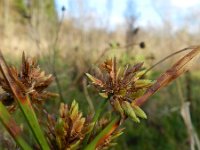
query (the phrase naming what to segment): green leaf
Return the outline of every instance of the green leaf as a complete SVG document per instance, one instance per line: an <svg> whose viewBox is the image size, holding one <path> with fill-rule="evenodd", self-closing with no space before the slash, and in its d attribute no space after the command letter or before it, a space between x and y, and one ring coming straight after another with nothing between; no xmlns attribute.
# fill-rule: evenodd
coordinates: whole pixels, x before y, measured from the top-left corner
<svg viewBox="0 0 200 150"><path fill-rule="evenodd" d="M27 122L28 122L29 126L31 129L33 133L33 135L34 135L42 150L50 150L50 148L47 142L43 132L42 133L42 128L41 128L37 119L37 117L34 111L30 102L30 100L28 96L27 97L26 95L25 100L22 104L21 100L17 100L21 110L23 113Z"/></svg>
<svg viewBox="0 0 200 150"><path fill-rule="evenodd" d="M9 113L6 108L2 103L1 101L0 104L0 119L4 126L13 138L18 145L22 150L32 150L32 149L23 139L21 135L21 130L20 128L16 123Z"/></svg>
<svg viewBox="0 0 200 150"><path fill-rule="evenodd" d="M119 122L120 118L118 115L117 117L115 117L102 131L91 141L92 142L88 144L84 149L85 150L95 150L96 147L100 140L102 139L112 130L113 126Z"/></svg>

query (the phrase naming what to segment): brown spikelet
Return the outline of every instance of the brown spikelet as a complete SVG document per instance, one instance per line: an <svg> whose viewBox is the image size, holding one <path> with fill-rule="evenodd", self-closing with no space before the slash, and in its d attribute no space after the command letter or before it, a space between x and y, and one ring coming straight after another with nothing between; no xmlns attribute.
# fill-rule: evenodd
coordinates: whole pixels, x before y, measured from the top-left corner
<svg viewBox="0 0 200 150"><path fill-rule="evenodd" d="M91 119L83 117L81 112L79 112L79 107L78 103L74 100L71 105L70 107L66 104L61 103L60 105L59 114L60 112L59 117L57 120L49 116L48 119L49 136L48 137L51 144L54 148L55 149L61 150L70 149L79 149L81 148L81 144L83 141L87 133L90 132L94 124L91 121Z"/></svg>

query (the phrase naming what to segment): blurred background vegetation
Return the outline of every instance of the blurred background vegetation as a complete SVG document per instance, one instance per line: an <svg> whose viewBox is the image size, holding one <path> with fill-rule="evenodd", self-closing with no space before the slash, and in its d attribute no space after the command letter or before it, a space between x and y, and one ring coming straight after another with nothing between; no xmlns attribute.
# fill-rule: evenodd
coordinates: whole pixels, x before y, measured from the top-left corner
<svg viewBox="0 0 200 150"><path fill-rule="evenodd" d="M167 1L152 0L150 2L160 19L162 26L156 23L146 21L145 25L139 21L141 16L137 11L136 0L129 0L125 1L121 0L125 4L123 23L117 25L113 23L111 17L113 5L118 5L118 0L104 0L106 13L103 15L94 14L88 6L91 1L87 0L71 0L65 1L55 0L0 0L0 47L7 59L12 64L20 64L21 55L23 50L29 56L36 57L41 67L55 76L55 81L49 89L57 92L61 95L60 98L48 101L45 107L50 112L55 112L58 108L58 104L62 101L68 103L75 99L80 103L83 111L88 113L89 109L88 101L91 108L96 107L100 100L96 91L89 87L84 74L86 72L91 72L91 68L95 68L98 64L107 58L116 57L120 65L131 64L142 61L147 68L166 56L180 49L193 45L198 45L200 38L200 26L199 9L200 5L196 4L187 8L189 12L184 17L173 20L173 13L182 13L182 11L174 11L175 8L168 7L167 11L161 8ZM118 142L119 144L113 149L158 150L185 150L192 149L194 142L198 146L198 139L200 122L199 95L200 78L199 65L194 65L188 72L175 82L152 97L150 101L144 106L149 118L137 124L127 121L125 126L127 130ZM149 73L148 78L155 79L178 59L180 54L159 65ZM0 129L0 147L10 147L12 150L10 138L2 126ZM190 103L190 110L183 109L186 101ZM188 113L191 117L191 123L188 119ZM148 6L143 5L144 12ZM20 115L16 112L16 116L20 119ZM187 112L181 114L181 110Z"/></svg>

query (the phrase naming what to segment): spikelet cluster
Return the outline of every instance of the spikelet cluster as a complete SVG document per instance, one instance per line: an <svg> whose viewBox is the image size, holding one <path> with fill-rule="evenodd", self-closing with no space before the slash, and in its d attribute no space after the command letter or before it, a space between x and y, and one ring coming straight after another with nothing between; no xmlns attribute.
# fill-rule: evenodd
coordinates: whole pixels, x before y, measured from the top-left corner
<svg viewBox="0 0 200 150"><path fill-rule="evenodd" d="M74 100L71 105L70 108L67 104L61 103L60 106L59 113L59 117L56 119L54 119L50 116L48 117L49 139L53 148L53 149L62 150L74 150L81 149L81 145L85 137L92 129L94 125L91 121L90 117L85 118L79 110L79 106L77 102Z"/></svg>
<svg viewBox="0 0 200 150"><path fill-rule="evenodd" d="M44 100L51 96L53 96L57 95L44 90L52 83L53 79L52 75L51 74L47 75L44 71L43 72L37 64L36 60L31 58L26 58L24 52L22 58L22 63L20 69L15 68L17 67L12 66L8 67L10 77L13 79L20 88L22 93L25 94L29 94L30 97L33 103L40 103ZM2 99L5 97L11 97L9 98L5 98L5 100L3 103L7 103L6 100L12 99L14 97L12 93L12 91L5 78L1 76L0 79L0 85L3 90L4 90L4 94L2 94Z"/></svg>
<svg viewBox="0 0 200 150"><path fill-rule="evenodd" d="M133 66L126 66L126 68L125 69L117 68L116 64L116 60L115 58L106 61L102 64L99 66L99 70L97 74L93 76L90 74L86 74L98 91L101 96L109 100L115 111L116 110L121 115L122 119L128 116L133 120L136 122L140 121L138 117L144 118L148 118L147 117L143 110L139 107L133 104L131 104L134 100L145 93L146 89L152 85L153 81L141 78L144 73L144 70L142 70L143 63L139 63Z"/></svg>

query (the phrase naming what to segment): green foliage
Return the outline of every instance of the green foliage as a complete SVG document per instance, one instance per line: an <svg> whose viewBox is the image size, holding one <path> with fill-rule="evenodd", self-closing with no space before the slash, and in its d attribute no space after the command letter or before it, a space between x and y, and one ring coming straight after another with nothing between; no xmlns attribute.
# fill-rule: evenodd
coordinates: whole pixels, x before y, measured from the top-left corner
<svg viewBox="0 0 200 150"><path fill-rule="evenodd" d="M26 17L28 14L28 10L25 4L25 1L23 0L14 0L13 3L14 3L14 7L21 16Z"/></svg>
<svg viewBox="0 0 200 150"><path fill-rule="evenodd" d="M44 1L45 5L44 3L45 7L46 8L44 8L49 19L51 19L55 21L56 21L57 17L57 14L55 6L55 1L53 0L48 0Z"/></svg>
<svg viewBox="0 0 200 150"><path fill-rule="evenodd" d="M4 125L10 134L14 139L19 146L20 146L22 150L32 150L32 148L24 141L22 136L21 133L20 127L18 126L17 125L15 121L11 116L4 105L3 106L2 102L0 102L0 119L1 121Z"/></svg>

